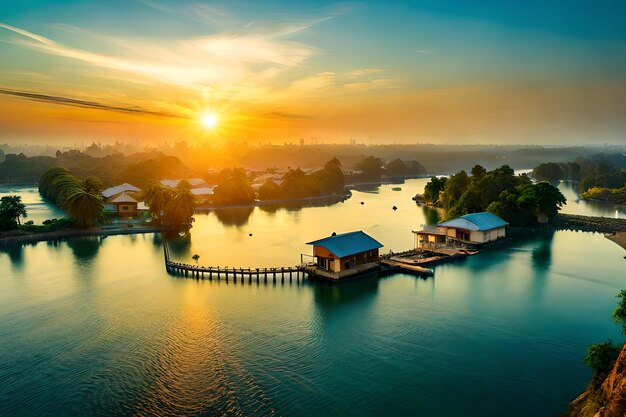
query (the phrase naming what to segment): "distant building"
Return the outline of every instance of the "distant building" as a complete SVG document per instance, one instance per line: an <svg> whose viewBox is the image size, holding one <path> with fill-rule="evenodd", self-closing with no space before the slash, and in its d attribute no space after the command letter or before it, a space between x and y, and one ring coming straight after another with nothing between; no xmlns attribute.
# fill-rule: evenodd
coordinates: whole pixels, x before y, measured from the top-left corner
<svg viewBox="0 0 626 417"><path fill-rule="evenodd" d="M130 195L125 191L108 199L107 199L105 207L107 211L114 212L122 216L126 216L130 217L136 215L138 210L138 201Z"/></svg>
<svg viewBox="0 0 626 417"><path fill-rule="evenodd" d="M482 244L495 241L506 237L506 228L509 224L499 217L491 213L485 212L463 215L462 217L440 223L435 226L427 226L423 229L419 231L412 231L416 235L416 248L438 248L450 246L455 246L459 244Z"/></svg>
<svg viewBox="0 0 626 417"><path fill-rule="evenodd" d="M313 256L315 259L315 264L308 267L309 272L315 275L336 280L349 277L378 268L379 250L383 245L362 231L357 231L341 234L334 234L328 237L307 243L309 245L313 245Z"/></svg>
<svg viewBox="0 0 626 417"><path fill-rule="evenodd" d="M112 213L116 213L121 216L126 217L131 217L136 215L138 211L138 196L141 191L141 189L130 184L125 183L107 189L102 192L105 204L105 211Z"/></svg>
<svg viewBox="0 0 626 417"><path fill-rule="evenodd" d="M191 187L190 192L195 196L198 201L203 201L207 199L214 194L214 189L215 187L207 185L207 184L203 179L199 178L191 178L184 180L189 183ZM182 180L180 179L165 179L160 181L161 184L167 187L172 188L176 188Z"/></svg>
<svg viewBox="0 0 626 417"><path fill-rule="evenodd" d="M124 192L131 192L136 193L141 192L141 189L125 182L124 184L119 185L105 189L102 193L103 197L106 199L121 193Z"/></svg>

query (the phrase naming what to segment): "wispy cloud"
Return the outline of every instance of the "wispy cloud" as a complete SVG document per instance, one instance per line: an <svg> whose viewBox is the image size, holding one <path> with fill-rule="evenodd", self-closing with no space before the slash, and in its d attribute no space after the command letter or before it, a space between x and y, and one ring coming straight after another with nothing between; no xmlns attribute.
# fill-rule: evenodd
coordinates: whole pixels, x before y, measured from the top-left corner
<svg viewBox="0 0 626 417"><path fill-rule="evenodd" d="M28 91L24 91L0 88L0 94L40 102L76 107L83 108L117 112L133 114L173 118L190 118L185 115L159 111L154 111L132 106L125 106L111 105L103 103L78 99L55 95L51 95Z"/></svg>
<svg viewBox="0 0 626 417"><path fill-rule="evenodd" d="M355 69L350 71L346 73L346 77L354 79L355 78L359 78L369 76L383 72L383 69L377 68L364 68L360 69Z"/></svg>

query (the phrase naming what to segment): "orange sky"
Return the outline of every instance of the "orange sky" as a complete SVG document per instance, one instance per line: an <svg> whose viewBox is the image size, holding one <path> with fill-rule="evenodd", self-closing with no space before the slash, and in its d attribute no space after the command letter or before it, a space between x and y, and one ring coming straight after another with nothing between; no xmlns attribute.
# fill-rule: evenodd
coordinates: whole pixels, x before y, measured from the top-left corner
<svg viewBox="0 0 626 417"><path fill-rule="evenodd" d="M589 30L580 33L561 23L568 15L561 13L559 21L528 12L527 20L514 20L504 9L488 15L467 9L460 2L455 9L440 10L427 1L402 5L317 3L309 8L297 6L258 8L238 1L225 4L145 1L121 2L113 9L87 0L58 5L41 1L41 8L0 7L0 107L0 141L66 144L115 141L137 141L155 144L185 140L191 143L204 141L297 142L301 139L343 144L352 139L364 143L625 143L626 84L623 30L595 25L606 15L586 16L572 9L570 20L588 19ZM205 114L214 114L219 122L213 130L200 123ZM119 8L125 8L127 16L120 17Z"/></svg>

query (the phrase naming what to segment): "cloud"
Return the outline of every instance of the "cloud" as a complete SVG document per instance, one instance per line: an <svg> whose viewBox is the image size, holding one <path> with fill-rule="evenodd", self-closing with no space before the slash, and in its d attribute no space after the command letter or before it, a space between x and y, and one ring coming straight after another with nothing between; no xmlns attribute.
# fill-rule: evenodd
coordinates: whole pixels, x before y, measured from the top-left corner
<svg viewBox="0 0 626 417"><path fill-rule="evenodd" d="M359 78L369 76L383 72L383 69L377 68L364 68L360 69L356 69L348 72L346 75L349 78Z"/></svg>
<svg viewBox="0 0 626 417"><path fill-rule="evenodd" d="M19 35L22 37L12 40L13 43L49 54L80 61L95 66L131 73L165 83L184 86L208 86L217 83L235 83L248 80L259 70L258 65L272 66L294 67L299 65L315 53L316 49L302 43L276 39L266 36L255 34L221 33L213 35L188 39L161 40L157 43L135 40L106 38L109 42L114 44L119 53L112 55L89 51L69 46L37 34L9 25L0 23L0 27Z"/></svg>
<svg viewBox="0 0 626 417"><path fill-rule="evenodd" d="M51 95L28 91L13 90L4 88L0 88L0 94L34 101L75 107L99 110L117 112L140 115L162 117L190 119L185 115L159 111L154 111L132 106L118 106L95 102L54 95Z"/></svg>

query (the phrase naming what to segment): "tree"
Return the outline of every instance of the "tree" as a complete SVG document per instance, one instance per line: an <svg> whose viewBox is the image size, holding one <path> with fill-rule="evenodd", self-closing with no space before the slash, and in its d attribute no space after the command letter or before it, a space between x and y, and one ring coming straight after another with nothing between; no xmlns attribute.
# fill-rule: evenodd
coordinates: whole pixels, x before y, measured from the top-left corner
<svg viewBox="0 0 626 417"><path fill-rule="evenodd" d="M447 181L445 185L443 197L443 207L447 209L452 208L454 204L458 201L466 190L470 183L470 180L466 172L463 170L458 173L450 177Z"/></svg>
<svg viewBox="0 0 626 417"><path fill-rule="evenodd" d="M355 167L356 170L362 171L361 178L367 180L380 180L382 172L383 163L381 159L371 156L368 156L356 164Z"/></svg>
<svg viewBox="0 0 626 417"><path fill-rule="evenodd" d="M261 186L258 190L258 195L260 200L277 200L282 199L285 197L283 192L280 186L271 180L267 179Z"/></svg>
<svg viewBox="0 0 626 417"><path fill-rule="evenodd" d="M429 202L434 204L438 202L440 192L444 190L447 179L444 177L434 177L426 184L423 197L426 202Z"/></svg>
<svg viewBox="0 0 626 417"><path fill-rule="evenodd" d="M162 225L162 218L167 201L171 198L172 193L171 189L168 188L159 183L153 182L148 185L144 197L145 203L148 207L153 219L157 220Z"/></svg>
<svg viewBox="0 0 626 417"><path fill-rule="evenodd" d="M474 179L479 179L483 177L487 172L487 170L483 167L482 166L477 164L472 168L471 173L472 177L476 178Z"/></svg>
<svg viewBox="0 0 626 417"><path fill-rule="evenodd" d="M0 199L0 229L7 230L13 229L18 227L21 225L20 221L20 217L27 217L26 206L21 201L21 196L5 196Z"/></svg>
<svg viewBox="0 0 626 417"><path fill-rule="evenodd" d="M404 176L409 174L409 168L400 158L396 158L384 166L384 170L386 175L391 176Z"/></svg>
<svg viewBox="0 0 626 417"><path fill-rule="evenodd" d="M622 349L622 347L613 344L612 340L609 339L608 341L597 343L588 347L587 354L583 360L583 362L593 370L595 376L599 376L606 375L613 367Z"/></svg>
<svg viewBox="0 0 626 417"><path fill-rule="evenodd" d="M626 290L621 290L617 296L619 299L618 305L613 312L612 315L615 321L616 322L622 324L622 333L626 335Z"/></svg>
<svg viewBox="0 0 626 417"><path fill-rule="evenodd" d="M101 219L103 214L104 204L102 196L99 192L91 192L84 188L77 188L68 194L63 207L76 221L77 226L80 227L89 228L95 226L97 221Z"/></svg>
<svg viewBox="0 0 626 417"><path fill-rule="evenodd" d="M523 188L519 200L520 206L529 207L534 213L538 220L545 218L544 222L554 218L562 206L566 203L566 199L558 189L547 182L540 182L535 184L531 184Z"/></svg>
<svg viewBox="0 0 626 417"><path fill-rule="evenodd" d="M198 265L198 261L200 257L200 255L196 254L195 253L192 257L192 258L196 263L196 265Z"/></svg>
<svg viewBox="0 0 626 417"><path fill-rule="evenodd" d="M195 198L187 184L183 184L181 187L180 183L170 198L166 201L163 212L163 219L166 226L172 229L186 230L192 227L192 223L194 220L193 216L196 206Z"/></svg>

